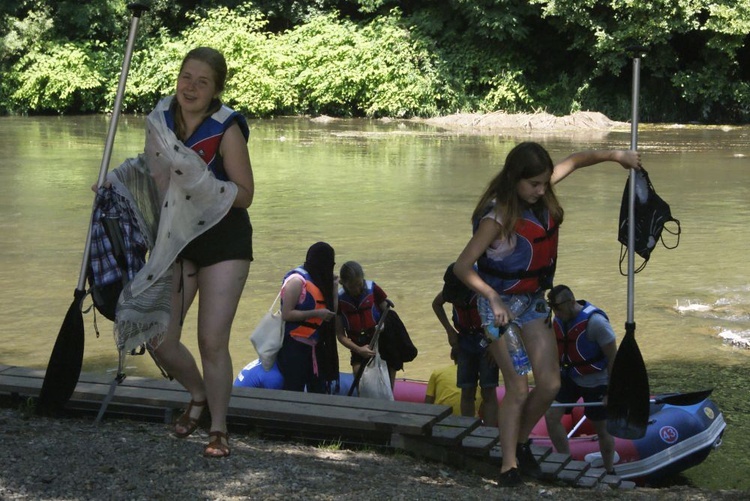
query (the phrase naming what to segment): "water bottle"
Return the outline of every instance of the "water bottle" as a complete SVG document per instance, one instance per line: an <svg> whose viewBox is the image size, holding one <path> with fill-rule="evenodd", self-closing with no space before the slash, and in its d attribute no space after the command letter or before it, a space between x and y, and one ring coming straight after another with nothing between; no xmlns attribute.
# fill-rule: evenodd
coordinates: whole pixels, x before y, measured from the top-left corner
<svg viewBox="0 0 750 501"><path fill-rule="evenodd" d="M531 372L531 365L521 337L521 328L515 320L510 322L505 330L504 334L507 346L515 371L520 375L525 375ZM522 296L514 296L509 306L514 316L518 316L523 313L526 307L526 302Z"/></svg>
<svg viewBox="0 0 750 501"><path fill-rule="evenodd" d="M490 307L489 303L484 297L480 297L478 301L478 306L483 327L494 337L498 337L502 334L506 339L506 344L508 348L514 368L519 375L525 375L531 372L531 366L524 346L520 334L520 326L514 321L510 322L503 332L494 323L494 315ZM510 311L516 316L520 315L526 309L526 302L524 296L514 296L509 306Z"/></svg>
<svg viewBox="0 0 750 501"><path fill-rule="evenodd" d="M504 334L507 346L515 371L520 375L525 375L531 372L531 365L520 335L521 335L520 328L516 322L512 321L508 326Z"/></svg>

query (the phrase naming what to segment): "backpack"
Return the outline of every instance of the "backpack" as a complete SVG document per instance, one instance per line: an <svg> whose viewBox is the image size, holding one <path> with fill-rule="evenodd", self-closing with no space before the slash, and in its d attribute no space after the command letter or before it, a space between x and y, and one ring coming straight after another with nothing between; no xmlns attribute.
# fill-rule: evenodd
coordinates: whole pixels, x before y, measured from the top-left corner
<svg viewBox="0 0 750 501"><path fill-rule="evenodd" d="M126 199L110 188L103 187L98 190L92 216L90 254L87 275L91 297L95 308L109 320L114 321L118 299L124 287L145 264L147 246L134 216Z"/></svg>
<svg viewBox="0 0 750 501"><path fill-rule="evenodd" d="M384 327L380 337L378 345L380 354L383 360L387 361L389 366L398 370L402 370L404 363L413 361L419 352L414 345L403 323L400 318L392 308L386 317Z"/></svg>
<svg viewBox="0 0 750 501"><path fill-rule="evenodd" d="M635 186L634 223L634 251L645 260L635 271L636 273L642 270L646 265L657 243L661 240L665 248L672 249L678 247L681 231L680 222L672 216L670 206L656 193L646 170L642 169L630 172L636 176ZM619 221L619 228L618 239L622 246L620 260L620 273L625 275L622 270L622 264L627 253L628 237L629 179L626 183L622 199ZM665 228L669 234L676 235L677 241L673 246L669 246L664 242L662 232ZM666 228L664 226L671 222L675 223L676 229Z"/></svg>
<svg viewBox="0 0 750 501"><path fill-rule="evenodd" d="M444 283L442 290L442 295L444 300L450 303L465 306L469 305L475 293L464 284L454 273L454 262L447 267L443 277Z"/></svg>

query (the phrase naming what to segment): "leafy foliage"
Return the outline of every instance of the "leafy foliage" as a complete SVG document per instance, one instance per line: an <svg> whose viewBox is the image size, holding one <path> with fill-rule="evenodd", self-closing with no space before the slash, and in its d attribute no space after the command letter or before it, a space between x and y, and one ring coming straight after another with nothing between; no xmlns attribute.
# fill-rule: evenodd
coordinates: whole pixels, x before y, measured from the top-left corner
<svg viewBox="0 0 750 501"><path fill-rule="evenodd" d="M11 96L21 108L42 112L95 111L102 106L98 92L103 82L97 68L96 60L90 56L86 46L70 43L60 46L51 46L48 50L30 52L21 58L14 67L14 72L24 76Z"/></svg>
<svg viewBox="0 0 750 501"><path fill-rule="evenodd" d="M124 101L125 112L147 112L160 96L173 92L175 76L182 58L191 47L209 44L225 53L231 74L223 99L246 114L257 116L306 113L345 116L427 116L451 112L530 111L541 109L558 114L594 109L620 120L629 115L630 59L624 48L635 43L648 47L642 68L642 120L647 121L700 120L710 122L742 122L750 118L750 0L501 0L248 0L152 0L142 22ZM125 0L77 1L71 0L5 0L0 7L0 112L67 113L110 111L114 98L130 16Z"/></svg>

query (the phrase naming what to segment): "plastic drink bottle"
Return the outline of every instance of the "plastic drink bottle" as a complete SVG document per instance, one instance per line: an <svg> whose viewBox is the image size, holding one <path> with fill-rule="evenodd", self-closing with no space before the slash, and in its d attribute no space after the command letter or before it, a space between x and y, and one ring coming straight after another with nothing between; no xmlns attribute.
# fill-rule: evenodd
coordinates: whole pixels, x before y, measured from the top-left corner
<svg viewBox="0 0 750 501"><path fill-rule="evenodd" d="M507 346L515 371L520 375L525 375L532 371L529 359L522 340L520 336L520 328L514 320L508 326L504 334Z"/></svg>
<svg viewBox="0 0 750 501"><path fill-rule="evenodd" d="M505 336L506 343L515 371L520 375L525 375L531 372L531 365L520 335L520 326L514 321L510 322L503 332L494 323L494 316L487 300L483 297L478 300L478 306L483 325L493 337ZM526 309L526 302L523 296L514 296L509 308L515 317L519 315Z"/></svg>

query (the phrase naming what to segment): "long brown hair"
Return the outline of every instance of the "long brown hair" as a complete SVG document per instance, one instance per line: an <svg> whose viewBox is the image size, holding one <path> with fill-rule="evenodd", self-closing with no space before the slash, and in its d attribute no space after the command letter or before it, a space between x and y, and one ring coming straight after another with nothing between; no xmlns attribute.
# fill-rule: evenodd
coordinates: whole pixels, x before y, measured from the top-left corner
<svg viewBox="0 0 750 501"><path fill-rule="evenodd" d="M549 154L540 144L533 142L522 142L514 147L507 155L503 168L488 184L472 215L472 221L479 221L485 214L494 199L502 219L502 228L501 239L505 239L514 232L516 223L521 216L524 206L517 194L517 185L520 180L534 177L546 172L552 173L554 165ZM537 202L537 206L547 208L556 224L562 223L564 212L550 184L542 198Z"/></svg>
<svg viewBox="0 0 750 501"><path fill-rule="evenodd" d="M178 75L181 73L186 63L191 60L195 60L208 64L212 70L214 78L214 83L219 94L224 90L227 76L227 66L226 61L222 53L215 49L208 47L197 47L188 52L182 61ZM175 133L178 138L182 140L189 139L185 136L187 128L177 99L174 99L172 104L175 120ZM204 117L208 117L220 109L221 105L221 101L217 98L212 101Z"/></svg>

